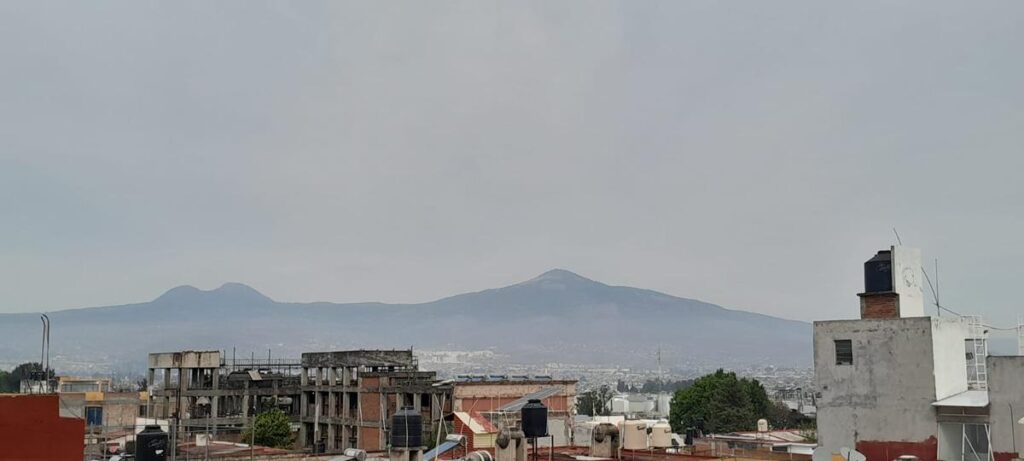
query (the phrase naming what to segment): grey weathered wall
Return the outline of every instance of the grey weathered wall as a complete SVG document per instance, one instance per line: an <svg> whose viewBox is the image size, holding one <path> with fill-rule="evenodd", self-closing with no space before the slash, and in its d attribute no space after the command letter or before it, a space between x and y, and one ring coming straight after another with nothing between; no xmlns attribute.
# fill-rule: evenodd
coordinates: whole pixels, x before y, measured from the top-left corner
<svg viewBox="0 0 1024 461"><path fill-rule="evenodd" d="M989 395L990 426L993 451L997 460L1019 457L1018 453L1024 448L1024 426L1015 422L1024 417L1024 356L989 356L987 360ZM1017 450L1013 449L1016 442Z"/></svg>
<svg viewBox="0 0 1024 461"><path fill-rule="evenodd" d="M817 403L819 444L836 453L842 447L855 447L857 441L892 441L921 442L937 435L935 413L931 405L935 400L935 383L932 336L933 323L930 317L892 319L824 321L814 323L814 357L816 386L821 395ZM836 339L852 339L854 360L852 365L836 365L834 343Z"/></svg>

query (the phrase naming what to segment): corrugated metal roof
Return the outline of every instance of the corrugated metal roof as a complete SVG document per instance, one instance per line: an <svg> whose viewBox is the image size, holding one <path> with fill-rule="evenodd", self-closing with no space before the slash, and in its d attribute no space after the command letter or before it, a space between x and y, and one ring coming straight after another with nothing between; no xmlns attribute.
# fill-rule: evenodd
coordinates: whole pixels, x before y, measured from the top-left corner
<svg viewBox="0 0 1024 461"><path fill-rule="evenodd" d="M440 455L445 453L453 449L459 445L459 443L454 441L444 441L438 446L434 448L423 454L423 461L431 461Z"/></svg>
<svg viewBox="0 0 1024 461"><path fill-rule="evenodd" d="M475 434L495 433L497 430L490 422L477 413L461 412L455 412L454 415L468 428Z"/></svg>
<svg viewBox="0 0 1024 461"><path fill-rule="evenodd" d="M508 404L499 408L499 411L507 411L512 412L521 410L524 405L531 399L537 399L542 400L555 395L562 391L560 387L548 387L527 395Z"/></svg>

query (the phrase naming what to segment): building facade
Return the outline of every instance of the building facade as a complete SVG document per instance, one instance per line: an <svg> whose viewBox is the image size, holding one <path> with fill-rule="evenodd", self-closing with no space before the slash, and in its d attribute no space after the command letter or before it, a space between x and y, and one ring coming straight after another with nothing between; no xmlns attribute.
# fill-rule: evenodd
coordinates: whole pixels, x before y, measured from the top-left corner
<svg viewBox="0 0 1024 461"><path fill-rule="evenodd" d="M281 409L299 428L296 440L296 448L336 453L350 447L379 452L387 448L390 420L399 407L408 406L421 408L425 431L435 431L443 409L451 407L451 384L439 383L434 372L420 371L411 350L359 350L303 353L300 360L278 359L226 360L219 351L188 351L149 354L148 379L153 384L152 417L176 420L180 440L186 440L209 427L216 440L235 440L260 412L273 408Z"/></svg>
<svg viewBox="0 0 1024 461"><path fill-rule="evenodd" d="M1024 441L1022 427L1024 412L1024 357L988 357L985 328L978 317L963 316L926 317L920 309L920 253L896 247L881 252L865 264L865 292L860 294L860 319L814 322L814 358L819 449L838 455L846 448L858 450L870 461L890 461L909 454L922 461L1007 461L1021 457L1018 440Z"/></svg>
<svg viewBox="0 0 1024 461"><path fill-rule="evenodd" d="M302 353L300 420L302 424L299 438L307 446L321 446L328 452L340 452L347 448L358 448L372 452L387 449L392 415L403 407L413 407L421 413L424 437L434 436L439 429L442 415L451 409L452 383L438 382L435 371L419 371L417 362L411 350L360 350L350 351Z"/></svg>

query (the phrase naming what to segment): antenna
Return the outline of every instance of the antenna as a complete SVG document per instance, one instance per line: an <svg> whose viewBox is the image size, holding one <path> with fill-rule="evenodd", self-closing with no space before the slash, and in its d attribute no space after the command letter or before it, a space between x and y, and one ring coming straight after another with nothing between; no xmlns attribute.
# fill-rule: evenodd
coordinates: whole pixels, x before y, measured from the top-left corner
<svg viewBox="0 0 1024 461"><path fill-rule="evenodd" d="M892 228L892 229L896 237L898 245L902 245L902 242L899 234L895 227Z"/></svg>
<svg viewBox="0 0 1024 461"><path fill-rule="evenodd" d="M659 344L657 351L658 376L659 382L659 388L664 388L664 380L662 366L662 351L660 343ZM659 389L662 390L664 389Z"/></svg>

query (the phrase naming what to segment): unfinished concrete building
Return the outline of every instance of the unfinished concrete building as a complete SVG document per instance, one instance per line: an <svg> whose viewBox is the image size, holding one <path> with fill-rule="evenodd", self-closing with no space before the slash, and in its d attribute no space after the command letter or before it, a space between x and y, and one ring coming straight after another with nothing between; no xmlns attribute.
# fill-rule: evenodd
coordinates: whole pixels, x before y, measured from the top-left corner
<svg viewBox="0 0 1024 461"><path fill-rule="evenodd" d="M437 381L435 372L421 371L411 350L359 350L302 354L301 419L302 424L299 438L305 446L322 446L326 452L338 452L348 448L360 448L371 452L383 450L387 447L391 418L401 407L413 407L421 413L425 436L437 433L442 415L451 411L452 383Z"/></svg>
<svg viewBox="0 0 1024 461"><path fill-rule="evenodd" d="M299 363L295 360L263 360L225 361L220 351L185 351L149 354L148 381L153 388L152 418L179 418L183 423L183 435L187 436L190 428L210 426L214 433L239 433L257 413L274 405L295 418L298 408L296 403L299 393Z"/></svg>
<svg viewBox="0 0 1024 461"><path fill-rule="evenodd" d="M281 409L296 423L301 423L295 448L318 449L337 453L347 448L360 448L371 452L386 449L391 416L402 406L413 406L421 411L425 432L434 433L443 410L450 413L452 384L438 382L435 372L420 371L411 350L359 350L330 352L303 353L301 360L275 359L226 360L219 351L187 351L149 354L148 382L153 386L152 418L178 418L179 440L189 440L193 430L199 433L209 426L216 439L229 440L236 438L258 413L273 407Z"/></svg>

